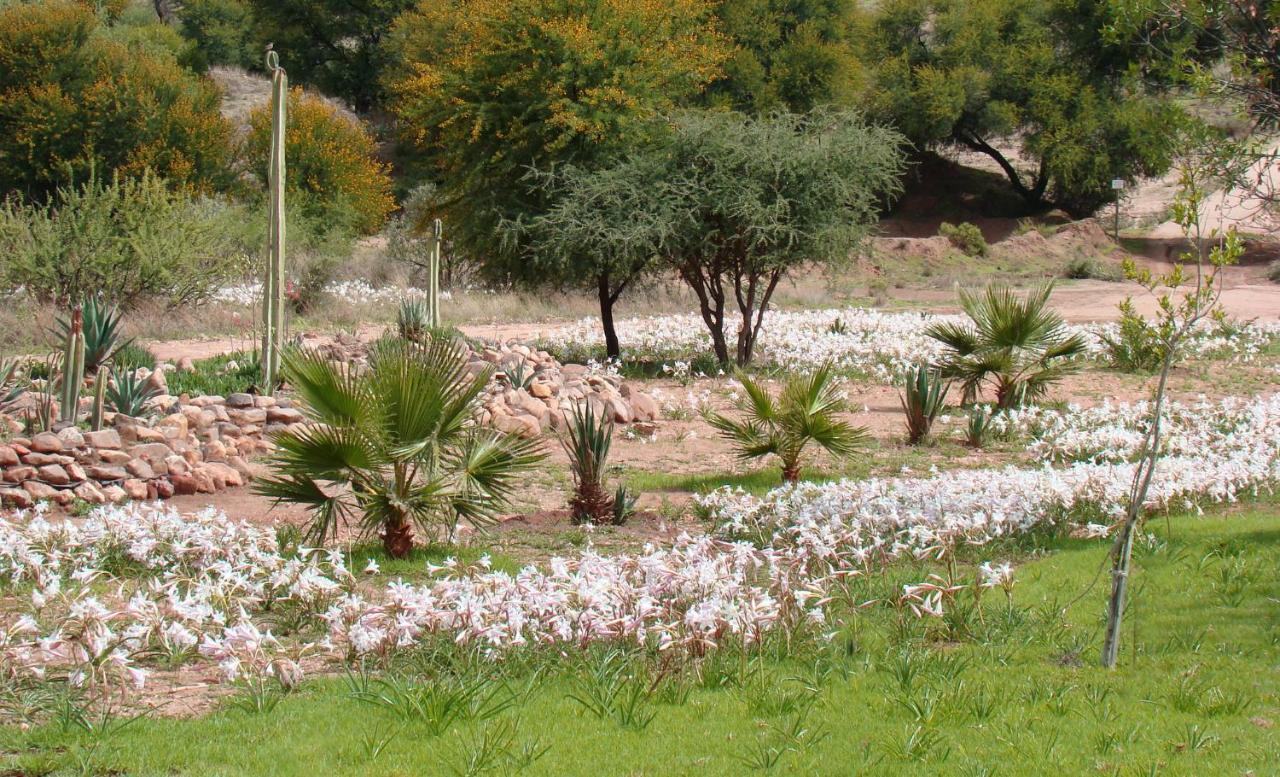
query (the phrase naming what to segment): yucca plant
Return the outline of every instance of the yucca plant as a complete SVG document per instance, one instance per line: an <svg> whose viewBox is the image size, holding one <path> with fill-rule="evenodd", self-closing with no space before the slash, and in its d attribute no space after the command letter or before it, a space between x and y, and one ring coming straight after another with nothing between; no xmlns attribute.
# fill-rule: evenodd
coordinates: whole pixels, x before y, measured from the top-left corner
<svg viewBox="0 0 1280 777"><path fill-rule="evenodd" d="M282 359L282 375L301 400L308 425L276 436L272 476L257 481L254 490L277 501L306 505L312 515L308 538L321 544L335 537L340 526L353 520L365 536L379 535L389 556L403 558L411 552L415 527L433 538L452 540L460 520L480 527L492 523L509 503L518 476L542 459L537 442L477 427L471 421L476 402L491 377L488 373L469 375L465 351L450 339L431 337L421 344L395 338L382 339L371 351L366 370L330 362L322 353L292 349Z"/></svg>
<svg viewBox="0 0 1280 777"><path fill-rule="evenodd" d="M908 433L908 443L914 445L919 443L929 435L932 425L945 406L945 400L949 390L949 384L943 381L936 371L923 364L917 366L905 379L903 392L899 396L905 414Z"/></svg>
<svg viewBox="0 0 1280 777"><path fill-rule="evenodd" d="M612 420L602 415L598 416L584 403L574 407L569 415L566 433L561 438L561 444L569 459L573 483L573 492L570 498L571 515L575 523L601 524L611 522L615 502L606 489L606 473L614 426Z"/></svg>
<svg viewBox="0 0 1280 777"><path fill-rule="evenodd" d="M778 399L774 399L766 389L740 370L735 374L746 394L738 405L745 418L739 421L714 413L708 415L708 422L737 447L739 457L745 460L773 456L780 458L784 482L795 482L800 480L803 450L812 443L839 457L849 456L864 446L869 440L866 430L838 419L837 415L845 409L845 402L833 380L833 371L830 365L824 365L812 374L792 377L786 383Z"/></svg>
<svg viewBox="0 0 1280 777"><path fill-rule="evenodd" d="M414 299L409 299L401 301L397 316L397 327L400 338L414 342L422 342L431 328L429 311L427 306L422 300Z"/></svg>
<svg viewBox="0 0 1280 777"><path fill-rule="evenodd" d="M970 319L968 324L951 323L937 324L928 328L927 334L942 343L947 349L938 365L942 376L959 380L963 391L963 401L968 404L976 400L983 386L989 383L994 390L998 409L1009 409L1041 398L1052 384L1080 368L1076 358L1086 352L1086 341L1082 334L1069 332L1062 318L1047 306L1054 285L1049 283L1021 298L1008 287L990 286L980 293L960 290L960 304Z"/></svg>
<svg viewBox="0 0 1280 777"><path fill-rule="evenodd" d="M132 343L132 338L124 339L120 328L123 316L117 305L107 303L98 295L86 295L81 303L82 333L84 344L84 374L94 374L100 365L106 364L114 358L118 351ZM70 333L72 324L70 318L59 318L57 324L59 341L65 342Z"/></svg>
<svg viewBox="0 0 1280 777"><path fill-rule="evenodd" d="M108 407L116 413L131 417L142 417L147 413L146 402L159 395L159 391L150 385L146 379L139 378L136 371L128 370L116 370L113 379L106 388L106 402Z"/></svg>

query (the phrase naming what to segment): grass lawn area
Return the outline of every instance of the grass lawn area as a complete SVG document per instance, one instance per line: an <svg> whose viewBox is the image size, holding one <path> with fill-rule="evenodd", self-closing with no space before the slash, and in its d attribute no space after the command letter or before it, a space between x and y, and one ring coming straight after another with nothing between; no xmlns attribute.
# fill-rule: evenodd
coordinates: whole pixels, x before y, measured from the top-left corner
<svg viewBox="0 0 1280 777"><path fill-rule="evenodd" d="M361 680L338 677L310 680L267 713L251 713L232 703L195 720L147 717L97 736L55 724L29 731L4 729L0 774L254 775L735 775L765 770L780 774L975 775L1263 775L1280 770L1280 606L1280 504L1265 500L1199 517L1156 518L1147 526L1155 539L1139 552L1120 669L1110 672L1097 668L1107 578L1099 573L1107 552L1106 542L1043 538L981 549L983 559L1004 558L1017 565L1011 606L999 589L986 591L978 608L957 603L943 620L920 621L901 609L876 605L787 644L780 637L749 657L729 648L704 660L697 671L667 667L645 654L600 650L563 659L537 652L494 669L489 664L424 653L399 667L395 686L369 680L364 691L382 704L352 697ZM899 566L855 585L853 601L885 597L940 568ZM458 720L442 722L452 709L464 709Z"/></svg>

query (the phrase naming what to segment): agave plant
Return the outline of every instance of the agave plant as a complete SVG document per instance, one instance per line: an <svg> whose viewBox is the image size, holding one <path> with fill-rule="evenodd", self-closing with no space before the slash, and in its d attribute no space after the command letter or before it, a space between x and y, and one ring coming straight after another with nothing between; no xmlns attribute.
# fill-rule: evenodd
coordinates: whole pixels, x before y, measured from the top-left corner
<svg viewBox="0 0 1280 777"><path fill-rule="evenodd" d="M114 412L131 417L140 417L146 414L146 402L159 395L159 391L148 383L145 379L139 378L136 371L122 369L115 371L114 379L106 386L106 403Z"/></svg>
<svg viewBox="0 0 1280 777"><path fill-rule="evenodd" d="M401 301L397 316L397 328L400 338L414 342L422 342L430 330L430 319L427 305L422 300L412 299Z"/></svg>
<svg viewBox="0 0 1280 777"><path fill-rule="evenodd" d="M120 327L123 316L117 305L105 303L99 295L86 295L81 303L82 323L82 333L84 341L84 370L86 374L93 374L99 366L112 360L117 352L131 343L133 338L124 339ZM71 320L60 318L57 323L59 341L65 341L71 329Z"/></svg>
<svg viewBox="0 0 1280 777"><path fill-rule="evenodd" d="M1086 352L1086 341L1082 334L1068 332L1062 318L1046 306L1054 285L1049 283L1021 298L1007 287L991 286L979 293L960 290L960 304L971 320L968 324L947 323L931 326L926 334L942 343L947 349L939 364L942 376L960 380L965 404L975 401L984 385L992 384L998 409L1013 408L1042 397L1050 386L1079 367L1076 357Z"/></svg>
<svg viewBox="0 0 1280 777"><path fill-rule="evenodd" d="M972 448L979 449L984 447L991 432L991 423L994 413L989 413L983 406L975 406L970 409L966 429L965 443Z"/></svg>
<svg viewBox="0 0 1280 777"><path fill-rule="evenodd" d="M26 390L19 380L19 361L15 359L0 360L0 413L8 410L24 394Z"/></svg>
<svg viewBox="0 0 1280 777"><path fill-rule="evenodd" d="M927 437L935 420L945 406L945 401L950 385L944 382L937 373L926 365L917 365L916 369L906 377L903 393L899 396L905 414L908 432L908 443L913 445L917 444Z"/></svg>
<svg viewBox="0 0 1280 777"><path fill-rule="evenodd" d="M612 420L596 414L584 403L574 407L568 420L566 433L561 439L562 446L568 456L573 480L573 493L570 499L570 507L574 523L612 523L615 500L608 493L605 482L614 426Z"/></svg>
<svg viewBox="0 0 1280 777"><path fill-rule="evenodd" d="M741 422L715 413L708 415L708 422L737 447L739 458L748 459L776 456L781 460L783 481L794 482L800 479L803 451L811 442L836 456L848 456L864 446L869 439L865 429L836 418L845 408L845 403L834 382L831 365L824 365L812 374L789 378L777 401L763 387L740 370L735 375L746 393L738 408L746 415Z"/></svg>
<svg viewBox="0 0 1280 777"><path fill-rule="evenodd" d="M319 353L294 349L284 353L281 373L300 398L310 424L275 437L274 475L257 481L254 490L278 501L307 505L311 514L310 539L321 544L333 538L342 524L354 521L365 536L379 535L389 556L403 558L411 552L415 527L434 538L452 539L460 520L479 526L494 522L499 511L508 505L519 475L541 460L537 442L476 427L471 421L475 403L491 377L487 374L469 375L464 351L453 340L429 336L422 344L390 337L374 345L365 371L359 372L350 365L332 363Z"/></svg>

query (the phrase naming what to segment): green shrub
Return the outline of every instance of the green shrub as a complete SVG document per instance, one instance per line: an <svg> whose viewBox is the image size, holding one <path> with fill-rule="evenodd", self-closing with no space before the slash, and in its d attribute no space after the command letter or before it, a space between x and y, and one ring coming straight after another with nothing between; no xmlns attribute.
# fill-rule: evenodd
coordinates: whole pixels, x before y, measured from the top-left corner
<svg viewBox="0 0 1280 777"><path fill-rule="evenodd" d="M171 34L162 29L104 26L88 4L54 0L0 4L0 113L5 128L0 134L0 195L14 193L38 202L58 187L87 180L92 174L138 176L149 170L174 183L204 192L232 185L232 126L220 113L220 93L216 85L189 72L173 57Z"/></svg>
<svg viewBox="0 0 1280 777"><path fill-rule="evenodd" d="M257 352L241 351L196 361L192 371L172 371L167 374L167 384L172 395L186 394L190 396L225 396L229 394L247 392L261 385L260 361Z"/></svg>
<svg viewBox="0 0 1280 777"><path fill-rule="evenodd" d="M1090 279L1114 282L1123 280L1123 274L1119 269L1111 267L1093 257L1082 256L1071 259L1064 270L1064 277L1077 280Z"/></svg>
<svg viewBox="0 0 1280 777"><path fill-rule="evenodd" d="M157 176L147 174L137 179L114 178L109 184L93 179L82 185L59 189L48 205L24 205L12 200L0 208L0 254L6 258L0 279L7 287L21 287L38 299L62 304L96 294L127 304L152 296L174 305L201 302L231 278L244 273L252 250L244 241L246 214L237 207L172 190Z"/></svg>
<svg viewBox="0 0 1280 777"><path fill-rule="evenodd" d="M139 368L154 369L157 363L156 357L150 350L131 339L116 349L111 360L117 369L128 370L135 370Z"/></svg>
<svg viewBox="0 0 1280 777"><path fill-rule="evenodd" d="M310 218L327 225L338 225L341 231L362 234L376 233L395 206L388 166L375 157L376 144L365 125L357 118L345 116L329 103L293 89L288 100L286 147L287 183L289 194ZM250 115L250 131L244 146L247 168L262 179L269 165L270 106L265 104Z"/></svg>
<svg viewBox="0 0 1280 777"><path fill-rule="evenodd" d="M190 41L192 50L191 63L200 70L215 65L226 65L247 68L259 65L262 58L262 50L254 36L252 10L244 0L185 0L182 5L180 30L183 37Z"/></svg>
<svg viewBox="0 0 1280 777"><path fill-rule="evenodd" d="M1127 299L1119 305L1121 316L1116 334L1102 336L1108 362L1114 369L1132 373L1150 373L1160 368L1165 354L1164 335L1157 326L1150 323L1136 312L1131 300Z"/></svg>
<svg viewBox="0 0 1280 777"><path fill-rule="evenodd" d="M974 224L965 221L955 226L945 221L939 227L938 234L946 239L956 248L966 255L973 257L985 257L988 253L988 245L980 229Z"/></svg>

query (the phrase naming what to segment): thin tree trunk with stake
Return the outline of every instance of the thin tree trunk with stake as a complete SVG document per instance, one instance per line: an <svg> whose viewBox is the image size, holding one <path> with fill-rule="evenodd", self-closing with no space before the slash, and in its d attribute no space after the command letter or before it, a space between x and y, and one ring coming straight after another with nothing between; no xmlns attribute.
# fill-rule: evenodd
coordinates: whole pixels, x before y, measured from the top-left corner
<svg viewBox="0 0 1280 777"><path fill-rule="evenodd" d="M279 66L278 54L269 48L266 57L266 66L272 77L272 125L270 159L268 174L269 198L269 255L263 287L263 326L262 363L263 391L268 394L274 393L278 380L284 323L284 272L286 227L285 208L285 183L286 175L285 146L288 88L286 71Z"/></svg>
<svg viewBox="0 0 1280 777"><path fill-rule="evenodd" d="M1189 168L1183 171L1180 193L1174 204L1175 218L1188 237L1189 249L1182 258L1195 260L1195 288L1184 295L1180 303L1173 302L1171 292L1160 297L1162 342L1163 352L1159 377L1153 393L1152 419L1143 440L1135 467L1124 518L1112 549L1112 584L1101 656L1102 667L1114 668L1118 661L1123 618L1127 602L1133 547L1143 516L1145 501L1160 457L1163 440L1162 418L1169 375L1185 340L1217 307L1222 293L1218 271L1238 260L1243 248L1237 234L1230 232L1220 238L1217 246L1208 251L1199 213L1205 194L1195 171ZM1160 286L1175 288L1184 280L1180 264L1167 276L1160 277L1129 264L1128 275L1152 292Z"/></svg>
<svg viewBox="0 0 1280 777"><path fill-rule="evenodd" d="M442 244L442 223L441 219L434 219L431 241L429 252L428 285L428 302L430 326L434 329L440 327L440 271Z"/></svg>

